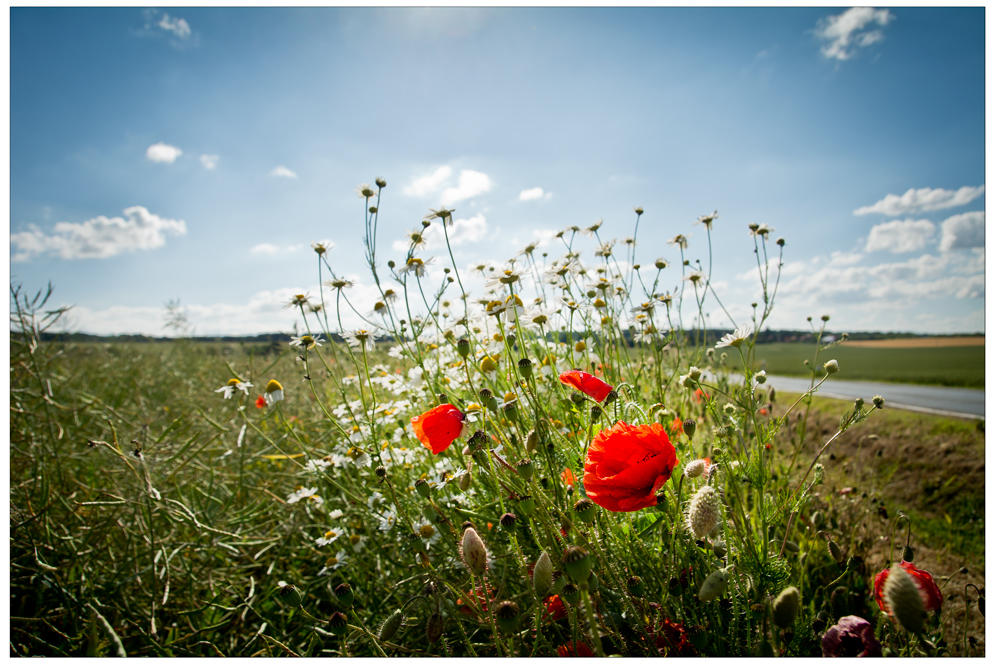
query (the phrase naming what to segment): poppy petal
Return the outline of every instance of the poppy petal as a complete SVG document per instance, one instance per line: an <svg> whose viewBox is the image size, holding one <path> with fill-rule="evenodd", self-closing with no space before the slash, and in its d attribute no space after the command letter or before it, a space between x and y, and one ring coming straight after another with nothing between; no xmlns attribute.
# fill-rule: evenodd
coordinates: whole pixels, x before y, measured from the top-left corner
<svg viewBox="0 0 995 664"><path fill-rule="evenodd" d="M559 378L561 382L578 390L600 403L605 399L612 390L612 386L599 378L583 371L575 370L571 370L560 374Z"/></svg>
<svg viewBox="0 0 995 664"><path fill-rule="evenodd" d="M435 454L439 454L450 446L463 433L465 415L454 406L450 404L442 404L421 415L411 419L412 428L416 436L423 445Z"/></svg>

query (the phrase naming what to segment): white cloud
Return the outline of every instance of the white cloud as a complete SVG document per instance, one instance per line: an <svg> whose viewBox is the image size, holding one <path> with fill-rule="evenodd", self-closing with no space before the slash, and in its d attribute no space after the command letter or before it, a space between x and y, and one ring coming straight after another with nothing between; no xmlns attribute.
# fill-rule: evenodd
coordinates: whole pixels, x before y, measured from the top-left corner
<svg viewBox="0 0 995 664"><path fill-rule="evenodd" d="M219 160L219 156L217 155L202 154L200 157L200 161L204 167L209 170L214 170L216 167Z"/></svg>
<svg viewBox="0 0 995 664"><path fill-rule="evenodd" d="M935 225L926 219L917 220L908 219L904 221L895 220L876 225L871 229L866 246L866 251L889 251L893 253L902 253L920 250L931 240L935 232Z"/></svg>
<svg viewBox="0 0 995 664"><path fill-rule="evenodd" d="M519 196L519 200L523 201L539 199L543 197L544 192L541 187L537 187L529 189L521 191Z"/></svg>
<svg viewBox="0 0 995 664"><path fill-rule="evenodd" d="M184 220L166 219L151 213L143 206L133 206L124 210L124 217L107 218L103 215L81 223L59 222L55 226L51 235L33 227L28 231L11 234L11 247L17 247L18 252L12 256L12 261L24 261L43 253L58 254L62 259L107 258L125 252L154 249L166 245L166 234L183 235L187 232Z"/></svg>
<svg viewBox="0 0 995 664"><path fill-rule="evenodd" d="M182 18L171 19L168 14L163 14L162 18L157 25L164 30L171 32L177 37L181 39L185 39L191 36L191 30L186 20Z"/></svg>
<svg viewBox="0 0 995 664"><path fill-rule="evenodd" d="M448 187L442 192L441 201L443 205L449 205L456 202L474 197L491 189L491 179L485 174L480 172L469 170L463 170L460 174L457 187Z"/></svg>
<svg viewBox="0 0 995 664"><path fill-rule="evenodd" d="M431 174L415 179L411 184L404 187L403 192L408 195L417 196L424 196L439 189L451 175L452 171L451 167L445 165L439 167Z"/></svg>
<svg viewBox="0 0 995 664"><path fill-rule="evenodd" d="M538 239L538 246L548 246L550 243L556 236L559 231L554 229L533 229L532 232L534 236Z"/></svg>
<svg viewBox="0 0 995 664"><path fill-rule="evenodd" d="M870 206L861 207L854 211L854 215L863 215L877 213L894 216L912 213L944 209L964 205L984 194L985 185L981 185L977 187L964 186L955 191L940 188L936 189L927 188L915 189L911 188L901 196L894 194L889 194L883 199Z"/></svg>
<svg viewBox="0 0 995 664"><path fill-rule="evenodd" d="M302 245L290 245L283 247L268 243L261 243L251 248L250 253L257 255L276 255L282 253L290 253L298 251L304 246Z"/></svg>
<svg viewBox="0 0 995 664"><path fill-rule="evenodd" d="M153 162L166 163L173 163L183 153L180 148L160 142L148 147L146 151L146 157Z"/></svg>
<svg viewBox="0 0 995 664"><path fill-rule="evenodd" d="M858 50L883 39L883 32L874 26L884 27L896 17L886 9L875 9L867 7L853 7L841 14L825 17L819 20L814 32L817 37L826 42L820 50L825 57L843 61L847 60L854 56Z"/></svg>
<svg viewBox="0 0 995 664"><path fill-rule="evenodd" d="M280 165L273 169L270 173L270 175L275 177L298 178L297 174L288 168L284 166Z"/></svg>
<svg viewBox="0 0 995 664"><path fill-rule="evenodd" d="M984 227L985 215L984 211L977 211L954 215L943 221L941 225L942 233L940 244L941 251L948 251L956 249L962 249L984 247L985 231Z"/></svg>

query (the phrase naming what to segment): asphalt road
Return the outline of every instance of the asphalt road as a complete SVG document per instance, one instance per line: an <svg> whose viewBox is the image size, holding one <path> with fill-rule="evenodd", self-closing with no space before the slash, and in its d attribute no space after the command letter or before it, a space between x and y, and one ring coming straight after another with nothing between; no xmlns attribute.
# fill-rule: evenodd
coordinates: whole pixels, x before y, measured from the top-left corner
<svg viewBox="0 0 995 664"><path fill-rule="evenodd" d="M861 397L870 405L871 398L878 394L886 400L885 408L891 407L943 415L948 415L979 419L985 419L985 393L983 389L974 389L862 381L836 380L830 378L815 393L820 396L849 400ZM810 388L810 380L805 378L778 376L768 376L768 382L780 391L802 393Z"/></svg>

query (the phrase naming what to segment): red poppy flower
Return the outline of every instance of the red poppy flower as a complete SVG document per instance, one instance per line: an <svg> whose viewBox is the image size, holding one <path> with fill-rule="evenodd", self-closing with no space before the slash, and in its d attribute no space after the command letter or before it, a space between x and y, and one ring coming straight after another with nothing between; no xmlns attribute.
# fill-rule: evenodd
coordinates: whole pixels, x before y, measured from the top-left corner
<svg viewBox="0 0 995 664"><path fill-rule="evenodd" d="M257 399L255 403L255 406L259 409L265 408L267 404L265 397L261 395Z"/></svg>
<svg viewBox="0 0 995 664"><path fill-rule="evenodd" d="M554 621L559 620L567 616L566 611L562 598L558 595L554 595L544 600L545 613L546 617Z"/></svg>
<svg viewBox="0 0 995 664"><path fill-rule="evenodd" d="M594 657L594 652L585 642L580 642L575 646L574 641L570 641L557 648L557 654L561 657Z"/></svg>
<svg viewBox="0 0 995 664"><path fill-rule="evenodd" d="M942 594L929 572L919 569L912 563L903 561L899 564L906 572L910 574L919 588L923 601L924 609L928 611L935 611L941 607L943 600ZM882 611L888 612L882 594L885 583L890 572L890 568L885 568L874 577L874 598Z"/></svg>
<svg viewBox="0 0 995 664"><path fill-rule="evenodd" d="M493 598L493 589L488 588L486 595L482 588L477 588L467 595L479 605L480 611L485 615L488 609L489 600ZM470 606L466 606L461 598L457 598L458 610L463 614L473 616L473 611Z"/></svg>
<svg viewBox="0 0 995 664"><path fill-rule="evenodd" d="M585 463L584 484L588 496L592 501L610 511L623 512L634 511L657 504L656 494L664 483L669 479L677 461L675 450L662 426L658 423L635 426L620 421L610 429L600 431L590 445Z"/></svg>
<svg viewBox="0 0 995 664"><path fill-rule="evenodd" d="M672 434L675 438L680 436L683 430L683 421L678 415L671 423L669 428Z"/></svg>
<svg viewBox="0 0 995 664"><path fill-rule="evenodd" d="M710 399L711 395L705 392L701 388L697 388L693 394L693 399L694 397L695 402L700 402L704 399Z"/></svg>
<svg viewBox="0 0 995 664"><path fill-rule="evenodd" d="M421 443L435 454L439 454L448 448L463 432L465 415L461 411L451 404L443 404L411 419L411 424L415 434Z"/></svg>
<svg viewBox="0 0 995 664"><path fill-rule="evenodd" d="M571 370L560 374L559 378L562 383L571 386L600 403L605 399L612 390L612 386L597 377L585 372L577 370Z"/></svg>
<svg viewBox="0 0 995 664"><path fill-rule="evenodd" d="M697 654L690 642L683 622L673 622L663 616L661 621L655 628L651 628L651 633L655 635L656 647L664 653L684 657L693 656Z"/></svg>
<svg viewBox="0 0 995 664"><path fill-rule="evenodd" d="M572 472L569 468L565 468L561 474L561 478L564 483L571 487L573 487L576 478Z"/></svg>

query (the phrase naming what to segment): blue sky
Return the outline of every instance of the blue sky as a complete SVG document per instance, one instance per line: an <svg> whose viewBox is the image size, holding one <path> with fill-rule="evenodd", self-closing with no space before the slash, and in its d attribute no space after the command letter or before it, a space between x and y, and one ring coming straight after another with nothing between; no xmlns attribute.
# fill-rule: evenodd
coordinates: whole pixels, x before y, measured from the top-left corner
<svg viewBox="0 0 995 664"><path fill-rule="evenodd" d="M372 308L372 282L362 259L362 202L353 191L359 183L385 177L378 241L382 260L402 258L406 232L443 201L456 209L454 257L461 272L476 261L508 258L536 239L552 261L565 252L550 236L568 225L587 226L603 217L602 239L632 235L635 205L643 206L636 262L681 258L667 240L680 232L689 236L688 258L708 258L704 229L691 223L715 209L713 284L734 317L745 319L759 289L748 223L768 224L786 241L784 270L771 327L803 329L806 316L830 315L836 331L976 332L984 329L984 9L695 9L359 8L305 9L90 9L16 8L11 10L10 124L11 280L33 290L53 281L57 303L73 304L72 329L89 332L162 334L163 302L179 297L199 334L250 334L290 330L295 314L280 307L294 292L318 293L317 259L309 243L331 239L330 261L337 272L357 278L353 299ZM679 263L667 275L669 289L680 283ZM709 304L710 322L721 326L725 318Z"/></svg>

